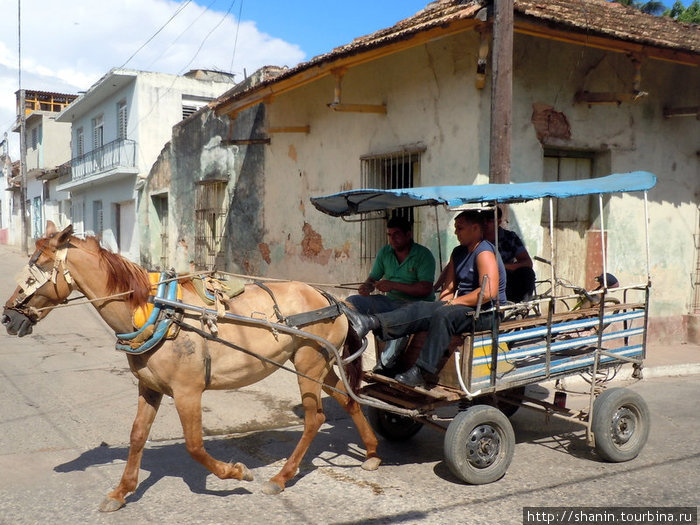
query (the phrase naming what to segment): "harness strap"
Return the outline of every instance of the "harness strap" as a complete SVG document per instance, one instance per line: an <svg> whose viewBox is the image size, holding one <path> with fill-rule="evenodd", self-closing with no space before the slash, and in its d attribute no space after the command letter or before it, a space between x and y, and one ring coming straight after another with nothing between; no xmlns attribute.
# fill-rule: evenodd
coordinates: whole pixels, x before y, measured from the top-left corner
<svg viewBox="0 0 700 525"><path fill-rule="evenodd" d="M343 395L349 395L345 391L338 389L298 371L288 367L273 360L240 346L220 338L196 327L185 323L180 318L172 320L179 325L182 330L191 331L201 336L206 340L211 340L233 349L237 350L262 361L273 365L279 368L290 372L330 389ZM210 359L208 364L205 356L205 366L210 367ZM211 371L209 368L209 372L205 371L210 377Z"/></svg>
<svg viewBox="0 0 700 525"><path fill-rule="evenodd" d="M299 327L303 326L327 319L334 319L340 316L342 312L337 300L333 296L318 288L313 288L328 300L330 306L315 310L287 316L283 316L272 290L260 281L256 281L255 284L267 292L273 300L274 306L274 311L279 323L292 327Z"/></svg>
<svg viewBox="0 0 700 525"><path fill-rule="evenodd" d="M259 281L255 281L254 284L264 290L269 294L272 299L274 304L273 306L275 314L279 323L282 324L288 324L287 320L282 314L273 292L272 290L263 283Z"/></svg>
<svg viewBox="0 0 700 525"><path fill-rule="evenodd" d="M64 278L69 286L72 285L73 281L72 277L66 265L66 261L68 248L69 247L65 246L64 247L56 250L54 261L54 265L51 277L51 282L55 285L58 272L59 265L63 264L63 274Z"/></svg>

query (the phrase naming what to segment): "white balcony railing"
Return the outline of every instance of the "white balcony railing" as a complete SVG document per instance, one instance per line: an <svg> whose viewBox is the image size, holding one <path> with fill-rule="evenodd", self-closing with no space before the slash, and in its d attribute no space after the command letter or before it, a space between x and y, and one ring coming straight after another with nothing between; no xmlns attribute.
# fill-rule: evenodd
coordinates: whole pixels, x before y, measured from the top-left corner
<svg viewBox="0 0 700 525"><path fill-rule="evenodd" d="M71 180L75 181L87 178L101 173L120 168L135 168L136 164L135 160L136 156L136 142L128 139L118 139L96 149L74 158L71 161Z"/></svg>

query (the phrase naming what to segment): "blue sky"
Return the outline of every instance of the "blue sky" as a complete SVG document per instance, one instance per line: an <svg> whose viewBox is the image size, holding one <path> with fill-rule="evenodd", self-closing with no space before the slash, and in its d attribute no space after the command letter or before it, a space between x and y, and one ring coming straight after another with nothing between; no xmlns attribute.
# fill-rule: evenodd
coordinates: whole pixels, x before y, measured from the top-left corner
<svg viewBox="0 0 700 525"><path fill-rule="evenodd" d="M349 1L327 0L243 0L241 18L245 20L254 20L261 31L298 45L306 54L308 58L324 53L335 47L349 42L353 39L392 25L398 21L414 14L422 9L428 4L430 0L357 0ZM231 0L215 0L214 8L226 12L231 4ZM232 11L237 17L241 0L235 0ZM206 0L198 0L199 5L210 5Z"/></svg>

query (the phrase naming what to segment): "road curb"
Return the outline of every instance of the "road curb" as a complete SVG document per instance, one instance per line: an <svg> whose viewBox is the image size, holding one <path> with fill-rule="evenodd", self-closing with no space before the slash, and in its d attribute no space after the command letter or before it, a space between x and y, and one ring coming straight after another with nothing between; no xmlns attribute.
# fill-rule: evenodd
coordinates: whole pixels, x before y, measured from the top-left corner
<svg viewBox="0 0 700 525"><path fill-rule="evenodd" d="M642 380L663 377L675 377L695 375L700 374L700 363L686 363L684 364L660 365L659 366L645 367L642 370ZM564 377L561 381L562 385L565 389L577 386L590 384L580 375ZM632 367L623 367L615 376L611 381L625 381L633 379L632 375L634 371Z"/></svg>

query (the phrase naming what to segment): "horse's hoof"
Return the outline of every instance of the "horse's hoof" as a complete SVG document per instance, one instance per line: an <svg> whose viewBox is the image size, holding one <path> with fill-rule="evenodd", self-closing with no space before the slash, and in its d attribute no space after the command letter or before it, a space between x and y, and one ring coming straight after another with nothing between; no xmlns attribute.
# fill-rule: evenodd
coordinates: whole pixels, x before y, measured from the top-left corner
<svg viewBox="0 0 700 525"><path fill-rule="evenodd" d="M281 493L284 489L275 483L270 481L268 481L262 485L262 493L269 495L275 495Z"/></svg>
<svg viewBox="0 0 700 525"><path fill-rule="evenodd" d="M242 463L234 463L234 467L239 469L241 473L241 477L240 479L244 481L252 481L254 480L254 476L252 472Z"/></svg>
<svg viewBox="0 0 700 525"><path fill-rule="evenodd" d="M102 502L99 507L99 511L104 512L113 512L121 508L124 504L124 503L115 499L108 497L106 497Z"/></svg>
<svg viewBox="0 0 700 525"><path fill-rule="evenodd" d="M377 470L382 461L381 458L374 456L376 457L371 457L364 461L361 466L362 470L372 471Z"/></svg>

